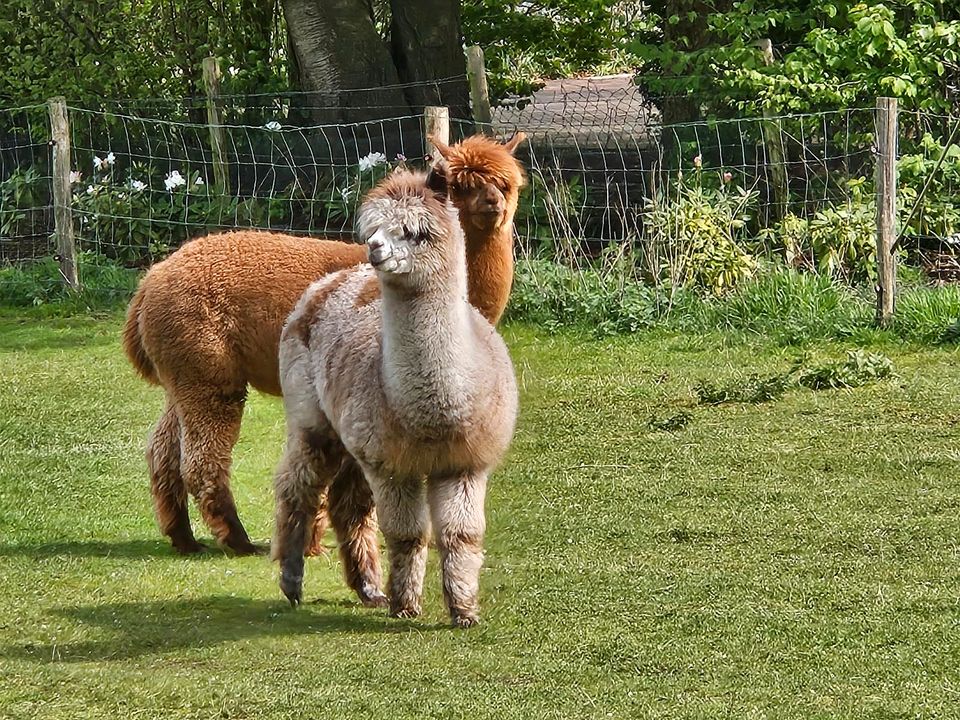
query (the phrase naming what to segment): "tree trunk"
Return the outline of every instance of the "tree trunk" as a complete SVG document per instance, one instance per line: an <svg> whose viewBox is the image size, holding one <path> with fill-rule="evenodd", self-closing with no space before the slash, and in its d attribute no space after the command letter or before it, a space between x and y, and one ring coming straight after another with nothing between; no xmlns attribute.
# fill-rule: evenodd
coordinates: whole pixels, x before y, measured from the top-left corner
<svg viewBox="0 0 960 720"><path fill-rule="evenodd" d="M663 16L663 31L665 44L687 52L694 52L708 46L711 41L707 20L709 14L730 11L733 0L716 0L710 3L703 0L665 0ZM666 126L682 123L694 122L701 119L700 98L690 94L683 94L673 97L665 97L661 102L662 124ZM678 159L673 156L678 150L674 132L665 131L662 140L665 162L669 165ZM674 66L662 68L664 75L681 77L691 75L694 71L687 61L680 59ZM672 16L676 16L680 19L675 25L666 20ZM696 14L691 21L689 13Z"/></svg>
<svg viewBox="0 0 960 720"><path fill-rule="evenodd" d="M391 52L401 82L411 84L403 89L408 102L418 113L426 105L449 106L451 118L470 119L469 87L465 77L466 65L463 50L459 0L391 0Z"/></svg>
<svg viewBox="0 0 960 720"><path fill-rule="evenodd" d="M385 45L375 30L369 5L361 0L281 0L300 75L301 88L318 94L310 99L319 108L314 113L315 120L322 123L352 122L408 114L411 110L401 90L395 87L400 81Z"/></svg>

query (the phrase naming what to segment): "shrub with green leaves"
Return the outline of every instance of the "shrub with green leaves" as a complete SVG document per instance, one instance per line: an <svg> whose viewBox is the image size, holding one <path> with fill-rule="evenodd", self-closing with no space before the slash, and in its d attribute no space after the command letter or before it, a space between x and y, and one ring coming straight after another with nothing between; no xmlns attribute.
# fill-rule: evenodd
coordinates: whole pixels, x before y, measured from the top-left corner
<svg viewBox="0 0 960 720"><path fill-rule="evenodd" d="M666 192L647 201L643 213L643 233L646 252L655 259L657 280L671 287L697 287L718 296L736 287L755 272L756 260L746 249L750 240L747 230L751 209L757 201L759 193L734 186L728 173L722 174L717 187L710 187L704 180L704 173L697 170L689 183L680 172Z"/></svg>
<svg viewBox="0 0 960 720"><path fill-rule="evenodd" d="M707 14L677 13L678 5L653 3L651 7L661 16L652 20L656 31L634 41L633 49L640 59L641 81L654 96L690 99L692 107L715 116L749 113L758 117L765 108L783 114L837 108L871 107L878 94L900 98L902 109L942 113L951 111L952 88L960 77L960 19L956 4L932 0L868 2L809 2L797 0L772 4L754 0L736 0L709 6ZM761 38L771 38L776 49L775 62L768 66L754 42Z"/></svg>
<svg viewBox="0 0 960 720"><path fill-rule="evenodd" d="M898 182L898 205L901 221L907 224L904 230L911 234L944 237L960 231L960 198L957 193L960 183L960 145L954 143L947 146L938 141L929 132L924 134L917 145L916 151L901 156L897 162ZM944 161L937 166L942 155ZM926 184L926 191L921 194Z"/></svg>
<svg viewBox="0 0 960 720"><path fill-rule="evenodd" d="M847 183L850 192L847 201L825 206L808 219L789 212L775 227L761 231L760 236L766 246L781 249L787 262L794 266L805 267L851 284L871 282L876 278L876 206L874 201L866 196L864 177Z"/></svg>
<svg viewBox="0 0 960 720"><path fill-rule="evenodd" d="M45 227L43 215L50 203L50 184L36 167L15 167L6 178L0 181L0 238L20 238L34 235L39 228Z"/></svg>

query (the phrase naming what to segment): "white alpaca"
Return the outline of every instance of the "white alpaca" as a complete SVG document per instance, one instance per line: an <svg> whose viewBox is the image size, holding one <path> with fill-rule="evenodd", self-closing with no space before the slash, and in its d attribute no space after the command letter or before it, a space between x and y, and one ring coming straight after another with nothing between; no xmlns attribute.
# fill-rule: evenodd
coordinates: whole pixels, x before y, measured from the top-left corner
<svg viewBox="0 0 960 720"><path fill-rule="evenodd" d="M371 488L390 557L389 604L392 616L409 617L419 615L429 532L432 525L441 560L444 596L454 625L468 627L478 622L479 573L483 560L484 500L488 476L504 455L513 434L517 408L517 392L512 365L504 343L488 321L468 303L464 240L455 208L448 201L445 174L433 170L430 174L396 173L370 192L358 214L358 237L368 245L370 264L336 273L310 286L289 318L280 344L280 369L288 431L286 452L276 478L277 511L273 553L281 563L281 589L295 606L302 599L303 555L319 495L338 471L347 452L358 461ZM367 595L383 597L378 588L364 588Z"/></svg>

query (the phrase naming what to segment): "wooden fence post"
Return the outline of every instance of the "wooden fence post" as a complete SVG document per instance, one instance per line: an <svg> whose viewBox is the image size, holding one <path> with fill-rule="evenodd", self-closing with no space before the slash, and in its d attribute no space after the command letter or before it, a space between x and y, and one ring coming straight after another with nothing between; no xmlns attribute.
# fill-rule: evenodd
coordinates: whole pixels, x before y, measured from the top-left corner
<svg viewBox="0 0 960 720"><path fill-rule="evenodd" d="M202 62L203 78L207 99L207 122L209 127L211 154L213 166L215 191L225 194L230 193L229 172L225 152L225 146L219 100L220 70L218 60L214 57L207 57Z"/></svg>
<svg viewBox="0 0 960 720"><path fill-rule="evenodd" d="M466 49L467 61L467 71L470 87L471 102L475 124L478 132L492 134L492 117L487 80L486 76L483 49L478 46L471 46Z"/></svg>
<svg viewBox="0 0 960 720"><path fill-rule="evenodd" d="M774 222L781 219L786 215L789 204L789 181L786 168L785 148L779 120L773 119L773 114L768 108L764 108L763 113L765 119L763 123L763 132L767 158L769 159L774 205L769 217ZM771 66L775 63L772 41L765 37L756 43L762 54L765 66Z"/></svg>
<svg viewBox="0 0 960 720"><path fill-rule="evenodd" d="M449 144L450 140L449 111L447 107L443 106L428 106L424 108L424 132L425 136L434 135L438 139L445 144ZM436 148L429 140L425 140L425 145L427 153L436 159L438 155Z"/></svg>
<svg viewBox="0 0 960 720"><path fill-rule="evenodd" d="M51 140L53 165L52 176L55 228L60 268L63 280L70 289L80 290L78 273L71 203L71 141L66 101L64 97L56 97L48 100L48 109L51 126Z"/></svg>
<svg viewBox="0 0 960 720"><path fill-rule="evenodd" d="M877 265L878 275L876 320L879 327L887 327L892 321L895 309L896 279L896 260L894 250L896 216L898 109L897 99L880 97L877 101L876 108L877 166L876 171L877 238Z"/></svg>

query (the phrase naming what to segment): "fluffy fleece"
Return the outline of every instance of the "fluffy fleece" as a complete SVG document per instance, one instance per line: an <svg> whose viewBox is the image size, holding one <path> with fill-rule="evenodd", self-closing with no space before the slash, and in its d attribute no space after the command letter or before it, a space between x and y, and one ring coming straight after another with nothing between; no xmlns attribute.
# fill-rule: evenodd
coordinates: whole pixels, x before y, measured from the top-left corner
<svg viewBox="0 0 960 720"><path fill-rule="evenodd" d="M320 496L342 467L345 452L358 462L373 494L390 557L389 603L392 616L411 617L420 613L428 534L432 525L440 559L445 600L454 626L475 625L479 616L479 574L483 556L484 500L488 475L503 457L512 436L517 410L517 390L507 348L492 326L468 300L463 235L454 206L447 202L445 176L401 173L392 176L368 195L358 217L358 235L369 245L371 265L339 272L312 285L291 315L280 344L280 366L288 433L285 455L275 481L277 517L272 553L281 563L281 588L293 604L301 602L305 546ZM372 279L380 285L380 297L371 301L363 298Z"/></svg>
<svg viewBox="0 0 960 720"><path fill-rule="evenodd" d="M155 512L161 530L181 553L201 551L188 520L187 491L196 498L203 518L218 542L239 554L257 552L239 519L228 481L232 450L237 439L248 385L275 396L280 393L277 353L282 324L307 286L321 276L366 260L366 249L360 245L249 231L224 233L194 240L154 267L146 274L128 309L122 344L131 362L145 380L164 386L166 406L148 441L146 453ZM512 155L524 138L521 132L505 145L479 136L442 149L457 176L450 187L466 234L470 300L492 323L498 321L506 305L513 277L512 224L524 170ZM348 581L366 602L363 591L378 561L372 499L356 467L345 467L330 491L330 517L339 538ZM321 502L309 552L318 553L322 536L324 507ZM374 282L367 288L366 303L376 299L380 287Z"/></svg>

